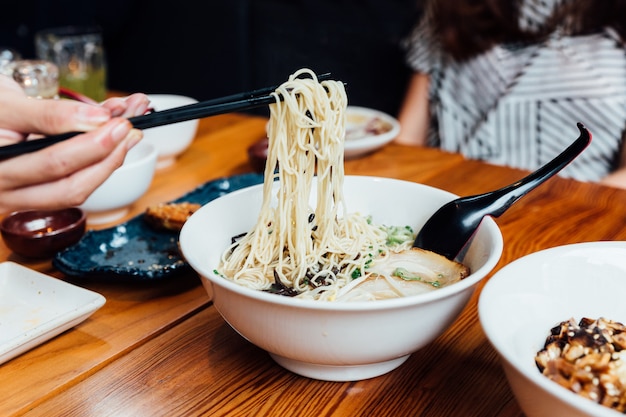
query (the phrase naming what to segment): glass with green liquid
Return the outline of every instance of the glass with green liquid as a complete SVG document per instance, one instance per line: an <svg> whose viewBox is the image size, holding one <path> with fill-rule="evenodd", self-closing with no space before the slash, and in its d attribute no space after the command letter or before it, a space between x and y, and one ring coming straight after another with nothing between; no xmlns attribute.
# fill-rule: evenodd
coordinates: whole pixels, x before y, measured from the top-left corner
<svg viewBox="0 0 626 417"><path fill-rule="evenodd" d="M101 31L96 27L86 27L69 26L58 28L46 29L37 33L35 37L36 54L39 59L47 60L55 64L59 70L59 86L66 88L85 95L99 102L106 98L106 62Z"/></svg>

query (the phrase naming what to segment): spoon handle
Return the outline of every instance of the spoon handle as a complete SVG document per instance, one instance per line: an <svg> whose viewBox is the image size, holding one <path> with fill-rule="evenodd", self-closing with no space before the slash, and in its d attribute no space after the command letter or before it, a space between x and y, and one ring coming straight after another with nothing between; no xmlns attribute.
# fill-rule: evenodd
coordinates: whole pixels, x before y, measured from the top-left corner
<svg viewBox="0 0 626 417"><path fill-rule="evenodd" d="M591 143L591 134L582 123L577 123L577 126L580 131L579 137L567 148L552 160L546 164L522 179L501 189L472 197L466 197L461 200L469 199L468 203L477 204L476 208L482 207L482 216L489 215L495 217L499 217L518 200L526 194L559 172L579 155Z"/></svg>
<svg viewBox="0 0 626 417"><path fill-rule="evenodd" d="M499 217L518 200L526 194L556 174L578 156L591 142L591 134L582 124L577 123L581 135L573 143L554 159L519 181L497 190L478 195L458 198L442 206L429 218L415 238L413 246L438 253L450 259L457 258L470 241L485 216Z"/></svg>

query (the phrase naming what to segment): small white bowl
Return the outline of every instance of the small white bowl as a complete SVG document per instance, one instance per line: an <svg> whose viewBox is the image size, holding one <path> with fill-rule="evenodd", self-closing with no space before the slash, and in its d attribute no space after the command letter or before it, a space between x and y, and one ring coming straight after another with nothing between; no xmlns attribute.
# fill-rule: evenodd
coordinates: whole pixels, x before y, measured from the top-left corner
<svg viewBox="0 0 626 417"><path fill-rule="evenodd" d="M367 154L383 146L393 140L400 133L400 124L395 118L383 112L369 108L354 106L348 106L346 110L346 137L344 147L344 156L346 159L353 158ZM374 132L370 131L372 127L375 127Z"/></svg>
<svg viewBox="0 0 626 417"><path fill-rule="evenodd" d="M359 380L381 375L398 367L414 352L429 343L445 331L463 309L478 283L488 274L500 258L503 245L499 228L490 217L484 220L463 262L473 271L462 281L434 291L416 296L375 301L331 302L297 299L246 288L214 274L221 255L234 236L251 229L257 220L262 200L262 184L228 194L205 205L188 219L180 233L180 246L185 259L201 276L202 281L216 308L228 323L245 338L268 352L276 362L295 373L316 379L338 381ZM412 182L374 177L347 176L343 185L348 211L371 215L375 222L390 225L409 225L418 230L435 210L457 196L445 191ZM402 196L402 204L396 204L398 196Z"/></svg>
<svg viewBox="0 0 626 417"><path fill-rule="evenodd" d="M157 169L164 168L174 163L177 156L186 150L191 144L195 136L199 122L197 119L186 121L144 130L144 137L143 141L151 143L157 148L158 155ZM160 111L191 104L197 103L196 99L186 96L170 94L147 94L155 111Z"/></svg>
<svg viewBox="0 0 626 417"><path fill-rule="evenodd" d="M87 222L93 224L100 224L114 221L124 216L130 209L130 205L144 195L151 183L155 172L157 159L157 150L153 145L142 140L128 152L122 166L116 169L107 180L96 189L80 207L87 213Z"/></svg>
<svg viewBox="0 0 626 417"><path fill-rule="evenodd" d="M482 326L489 340L498 352L509 383L526 417L541 417L566 416L571 417L594 416L605 417L623 415L609 408L597 404L572 392L541 374L535 363L535 356L543 347L551 328L573 317L577 321L584 317L595 319L602 317L626 324L626 242L588 242L557 247L545 250L521 258L500 269L486 284L479 298L479 315Z"/></svg>

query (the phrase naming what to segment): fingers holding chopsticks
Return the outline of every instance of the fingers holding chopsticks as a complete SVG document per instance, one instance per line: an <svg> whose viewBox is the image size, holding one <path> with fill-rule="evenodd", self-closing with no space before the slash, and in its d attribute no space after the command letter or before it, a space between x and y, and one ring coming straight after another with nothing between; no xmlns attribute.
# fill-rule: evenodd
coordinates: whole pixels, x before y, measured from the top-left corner
<svg viewBox="0 0 626 417"><path fill-rule="evenodd" d="M134 94L124 98L111 98L99 105L88 104L72 100L37 100L28 97L17 83L9 77L0 76L0 128L0 146L19 142L31 134L48 135L77 131L92 131L114 117L130 117L143 114L149 106L149 98L143 94Z"/></svg>
<svg viewBox="0 0 626 417"><path fill-rule="evenodd" d="M125 103L115 99L103 102L101 108L109 110L112 117L119 116L127 117L133 126L138 129L147 129L175 123L233 112L247 111L274 103L282 97L273 94L277 86L259 89L169 109L144 114L147 108L147 104L143 99L147 97L143 95L135 95L128 98ZM80 133L92 129L89 125L93 121L92 116L98 118L87 110L80 110L88 113L83 113L80 122L88 124L82 127L79 123L61 133L50 133L38 141L26 141L5 146L0 146L0 160L38 151L47 147L69 139ZM327 79L330 74L323 74L317 77L318 80ZM2 138L2 124L0 119L0 142ZM0 97L2 92L0 84Z"/></svg>
<svg viewBox="0 0 626 417"><path fill-rule="evenodd" d="M142 138L141 131L134 129L126 119L116 118L111 120L99 129L86 133L36 152L26 154L2 161L0 163L0 213L26 208L55 208L80 205L115 169L121 165L128 150Z"/></svg>
<svg viewBox="0 0 626 417"><path fill-rule="evenodd" d="M86 131L65 141L44 148L36 147L27 153L0 160L0 214L15 210L56 208L79 205L117 168L121 165L128 150L142 138L142 132L134 128L127 118L145 113L150 101L144 94L134 94L126 98L114 98L97 105L69 100L42 100L29 98L15 81L5 76L0 76L0 150L7 150L13 147L43 143L43 139L34 138L39 135L53 135L65 132Z"/></svg>
<svg viewBox="0 0 626 417"><path fill-rule="evenodd" d="M107 108L68 100L40 100L29 98L13 80L5 76L0 76L0 126L2 130L0 134L3 144L7 144L22 140L30 134L44 134L64 132L68 129L77 130L93 130L107 121L111 118L111 110Z"/></svg>

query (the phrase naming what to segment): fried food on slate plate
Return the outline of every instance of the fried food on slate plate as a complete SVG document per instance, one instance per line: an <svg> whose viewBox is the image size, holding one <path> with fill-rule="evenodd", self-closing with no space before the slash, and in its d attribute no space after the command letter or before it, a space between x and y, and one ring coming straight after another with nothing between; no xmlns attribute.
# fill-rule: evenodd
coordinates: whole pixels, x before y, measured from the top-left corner
<svg viewBox="0 0 626 417"><path fill-rule="evenodd" d="M144 215L144 219L148 224L157 229L162 230L180 231L185 222L193 213L202 206L199 204L182 202L180 203L162 203L148 207Z"/></svg>

